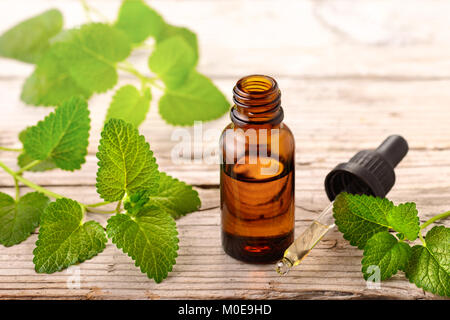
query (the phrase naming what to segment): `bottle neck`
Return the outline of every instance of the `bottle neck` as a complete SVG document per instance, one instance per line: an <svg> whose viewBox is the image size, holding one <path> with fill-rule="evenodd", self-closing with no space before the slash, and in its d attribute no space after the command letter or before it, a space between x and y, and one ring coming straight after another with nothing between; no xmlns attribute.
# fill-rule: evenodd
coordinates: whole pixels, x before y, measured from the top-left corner
<svg viewBox="0 0 450 320"><path fill-rule="evenodd" d="M234 105L230 113L231 119L234 124L241 126L252 124L265 124L276 125L282 122L284 116L281 104L281 93L277 83L272 77L261 75L251 75L240 79L235 86L233 90L233 99Z"/></svg>

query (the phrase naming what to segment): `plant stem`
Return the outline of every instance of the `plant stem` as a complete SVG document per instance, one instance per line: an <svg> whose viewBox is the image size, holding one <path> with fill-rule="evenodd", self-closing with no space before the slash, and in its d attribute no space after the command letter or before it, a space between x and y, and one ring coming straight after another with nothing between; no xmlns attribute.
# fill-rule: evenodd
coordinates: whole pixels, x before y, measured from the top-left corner
<svg viewBox="0 0 450 320"><path fill-rule="evenodd" d="M0 160L0 167L2 168L15 179L29 187L48 196L58 199L63 198L63 196L53 192L34 183L24 178L19 174L18 174L11 169L2 162Z"/></svg>
<svg viewBox="0 0 450 320"><path fill-rule="evenodd" d="M85 206L88 208L93 208L102 206L112 203L108 201L104 201L102 202L91 204L86 204Z"/></svg>
<svg viewBox="0 0 450 320"><path fill-rule="evenodd" d="M155 49L155 45L153 44L146 43L144 42L145 43L135 45L134 44L133 49L142 49L151 50Z"/></svg>
<svg viewBox="0 0 450 320"><path fill-rule="evenodd" d="M1 147L0 145L0 150L3 151L19 152L21 152L24 150L22 149L13 148Z"/></svg>
<svg viewBox="0 0 450 320"><path fill-rule="evenodd" d="M450 216L450 211L449 211L442 213L435 216L425 222L425 223L421 225L420 229L423 229L430 225L432 223L438 220L443 219Z"/></svg>
<svg viewBox="0 0 450 320"><path fill-rule="evenodd" d="M122 200L121 199L118 203L115 211L116 213L120 213L121 211Z"/></svg>
<svg viewBox="0 0 450 320"><path fill-rule="evenodd" d="M80 0L81 3L85 12L87 19L90 22L92 22L91 12L95 14L101 19L105 22L109 23L108 18L104 15L97 9L93 7L89 6L89 5L86 0Z"/></svg>
<svg viewBox="0 0 450 320"><path fill-rule="evenodd" d="M0 167L4 169L5 171L13 177L15 183L16 195L16 201L18 201L20 197L20 191L18 182L21 182L27 186L50 197L57 199L65 198L63 196L53 192L32 182L29 180L21 176L21 173L15 172L10 168L2 162L0 160ZM107 211L96 209L94 208L103 205L109 204L109 202L106 201L98 203L87 205L80 203L82 207L84 212L89 212L106 214L110 214L115 213L117 209L111 211ZM119 202L118 208L120 208L121 201Z"/></svg>
<svg viewBox="0 0 450 320"><path fill-rule="evenodd" d="M161 90L165 90L165 88L161 86L156 82L159 79L155 77L148 77L139 72L132 64L127 61L123 61L125 62L119 63L117 64L117 68L121 70L125 71L137 77L143 84L148 83L157 88Z"/></svg>
<svg viewBox="0 0 450 320"><path fill-rule="evenodd" d="M86 17L86 20L87 18L88 22L91 22L92 20L92 18L90 14L91 12L91 10L86 0L80 0L81 4L83 7Z"/></svg>
<svg viewBox="0 0 450 320"><path fill-rule="evenodd" d="M144 82L148 82L152 81L152 78L147 77L140 73L132 64L127 61L123 61L125 62L119 63L117 64L117 68L121 70L125 71L135 76Z"/></svg>
<svg viewBox="0 0 450 320"><path fill-rule="evenodd" d="M17 178L14 178L15 187L16 197L16 202L18 202L20 198L20 190Z"/></svg>
<svg viewBox="0 0 450 320"><path fill-rule="evenodd" d="M419 232L419 237L424 246L426 246L426 243L420 231Z"/></svg>
<svg viewBox="0 0 450 320"><path fill-rule="evenodd" d="M40 162L41 164L41 160L35 160L31 162L27 165L22 168L16 172L17 175L21 175L22 173L39 164Z"/></svg>
<svg viewBox="0 0 450 320"><path fill-rule="evenodd" d="M97 209L90 207L85 206L85 208L87 212L103 214L112 214L116 212L115 210L109 211L108 211Z"/></svg>

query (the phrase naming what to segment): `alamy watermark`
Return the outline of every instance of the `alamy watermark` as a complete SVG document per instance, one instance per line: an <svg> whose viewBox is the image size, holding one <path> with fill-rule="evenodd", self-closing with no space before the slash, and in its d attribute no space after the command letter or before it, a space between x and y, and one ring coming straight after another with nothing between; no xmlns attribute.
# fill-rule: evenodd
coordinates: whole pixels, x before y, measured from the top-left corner
<svg viewBox="0 0 450 320"><path fill-rule="evenodd" d="M255 164L259 166L261 175L273 175L279 171L279 161L280 129L260 129L256 130L252 128L247 129L235 128L226 129L223 133L217 128L204 129L202 121L195 121L193 128L178 128L172 131L171 140L179 142L171 149L171 159L174 164ZM222 135L222 139L218 138Z"/></svg>
<svg viewBox="0 0 450 320"><path fill-rule="evenodd" d="M81 268L78 266L72 266L66 270L66 274L68 274L69 275L66 282L67 286L68 289L77 290L81 289Z"/></svg>
<svg viewBox="0 0 450 320"><path fill-rule="evenodd" d="M376 265L370 265L365 272L371 275L367 278L366 284L367 289L381 289L381 274L380 267Z"/></svg>

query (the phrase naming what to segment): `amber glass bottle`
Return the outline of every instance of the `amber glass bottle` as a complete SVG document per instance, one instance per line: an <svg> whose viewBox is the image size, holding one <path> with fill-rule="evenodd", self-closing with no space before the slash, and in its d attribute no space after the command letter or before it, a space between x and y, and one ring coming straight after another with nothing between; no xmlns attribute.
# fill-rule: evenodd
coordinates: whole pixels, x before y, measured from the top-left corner
<svg viewBox="0 0 450 320"><path fill-rule="evenodd" d="M281 94L275 79L261 75L250 75L239 80L233 90L233 106L230 113L232 122L224 130L220 138L222 157L220 172L222 243L225 252L235 258L246 262L261 263L273 262L282 257L284 251L292 242L294 238L295 205L294 198L295 143L292 133L283 122L283 110L280 103Z"/></svg>

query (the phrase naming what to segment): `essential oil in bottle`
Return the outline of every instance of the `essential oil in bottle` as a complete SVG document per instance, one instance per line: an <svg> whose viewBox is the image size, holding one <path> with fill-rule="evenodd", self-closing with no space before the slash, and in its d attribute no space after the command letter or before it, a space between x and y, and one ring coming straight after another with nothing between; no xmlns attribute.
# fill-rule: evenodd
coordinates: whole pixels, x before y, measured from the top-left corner
<svg viewBox="0 0 450 320"><path fill-rule="evenodd" d="M222 156L220 172L221 216L222 228L222 244L225 252L235 258L246 262L261 263L273 262L280 258L294 239L295 205L294 201L295 181L295 145L292 133L283 122L283 110L281 106L281 94L276 81L269 76L251 75L239 80L233 90L233 106L230 113L232 122L225 128L220 139Z"/></svg>

